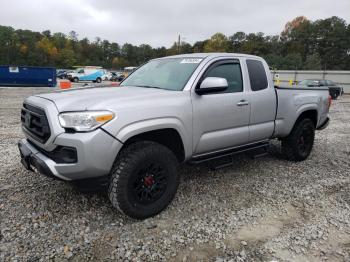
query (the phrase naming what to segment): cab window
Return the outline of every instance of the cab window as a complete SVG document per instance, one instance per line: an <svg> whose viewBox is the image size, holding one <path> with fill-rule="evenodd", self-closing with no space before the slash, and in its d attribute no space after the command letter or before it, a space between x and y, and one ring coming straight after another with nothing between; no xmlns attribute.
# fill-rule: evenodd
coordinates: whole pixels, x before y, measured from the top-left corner
<svg viewBox="0 0 350 262"><path fill-rule="evenodd" d="M225 91L226 93L241 92L243 91L243 86L241 70L240 65L239 63L227 62L229 63L220 63L212 68L206 73L205 77L217 77L224 78L227 80L228 86L227 90Z"/></svg>
<svg viewBox="0 0 350 262"><path fill-rule="evenodd" d="M259 91L267 88L268 87L268 83L265 69L263 63L260 61L251 59L247 59L246 62L248 70L249 77L252 91Z"/></svg>

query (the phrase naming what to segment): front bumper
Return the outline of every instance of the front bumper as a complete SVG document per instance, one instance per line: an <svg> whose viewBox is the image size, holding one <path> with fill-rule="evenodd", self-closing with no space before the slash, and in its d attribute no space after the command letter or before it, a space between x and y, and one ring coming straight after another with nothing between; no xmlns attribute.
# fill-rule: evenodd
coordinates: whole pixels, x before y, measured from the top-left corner
<svg viewBox="0 0 350 262"><path fill-rule="evenodd" d="M34 171L34 170L45 175L58 178L64 180L69 181L94 178L108 175L111 169L115 159L122 146L121 143L100 129L95 130L95 131L87 133L63 133L57 136L54 141L55 147L59 146L74 147L77 151L77 163L57 163L39 150L38 147L28 141L28 139L23 139L18 142L18 145L21 156L21 161L24 167L29 170Z"/></svg>
<svg viewBox="0 0 350 262"><path fill-rule="evenodd" d="M20 152L21 160L22 165L28 170L33 171L37 170L40 173L47 176L61 179L66 180L64 177L57 173L57 171L52 167L56 164L53 161L42 154L25 139L23 139L18 142L18 147Z"/></svg>

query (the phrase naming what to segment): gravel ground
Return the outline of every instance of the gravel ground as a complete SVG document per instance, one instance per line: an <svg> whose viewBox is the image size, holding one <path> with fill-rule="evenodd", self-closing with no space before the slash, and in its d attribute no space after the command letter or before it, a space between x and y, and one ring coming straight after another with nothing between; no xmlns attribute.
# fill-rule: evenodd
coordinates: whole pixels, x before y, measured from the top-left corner
<svg viewBox="0 0 350 262"><path fill-rule="evenodd" d="M80 193L68 184L50 179L27 171L21 166L16 143L23 136L20 129L19 112L23 98L34 93L44 92L48 89L20 88L2 89L0 93L0 218L1 225L0 240L0 261L63 261L68 260L77 261L94 260L98 261L119 260L149 261L153 260L182 261L322 261L350 261L350 96L344 96L333 104L331 110L331 122L327 130L317 132L314 149L308 160L300 163L287 162L281 155L278 141L273 142L269 155L254 160L245 155L238 157L234 166L215 171L203 166L185 166L181 169L182 181L175 199L168 209L155 217L144 221L135 221L123 216L113 209L104 193Z"/></svg>

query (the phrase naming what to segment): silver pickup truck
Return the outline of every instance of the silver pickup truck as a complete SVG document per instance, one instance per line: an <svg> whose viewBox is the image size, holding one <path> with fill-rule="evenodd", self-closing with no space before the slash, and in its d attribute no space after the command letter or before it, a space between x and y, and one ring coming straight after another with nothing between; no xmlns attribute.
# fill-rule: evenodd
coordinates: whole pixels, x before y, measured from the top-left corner
<svg viewBox="0 0 350 262"><path fill-rule="evenodd" d="M174 197L179 183L178 164L184 162L197 163L233 155L240 152L268 147L269 140L277 138L281 141L283 151L288 159L294 161L302 161L308 157L313 147L315 130L325 128L329 122L328 113L330 105L330 98L327 88L287 87L274 87L268 65L262 58L243 54L217 53L206 54L200 53L166 57L152 60L138 68L117 87L100 87L75 89L31 96L25 99L21 113L22 128L26 138L19 141L19 148L23 165L28 169L64 180L82 184L89 182L105 186L112 205L128 216L138 219L142 219L155 215L167 207Z"/></svg>

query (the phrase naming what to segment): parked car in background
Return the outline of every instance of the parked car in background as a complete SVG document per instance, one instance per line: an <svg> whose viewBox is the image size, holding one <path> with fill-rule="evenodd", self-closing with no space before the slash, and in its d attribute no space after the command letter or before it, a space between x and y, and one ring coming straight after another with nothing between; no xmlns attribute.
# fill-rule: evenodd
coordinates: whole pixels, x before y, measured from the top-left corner
<svg viewBox="0 0 350 262"><path fill-rule="evenodd" d="M102 76L102 80L105 81L120 81L124 79L125 78L123 74L119 72L109 71L111 72L107 72Z"/></svg>
<svg viewBox="0 0 350 262"><path fill-rule="evenodd" d="M90 81L94 82L101 83L105 74L105 70L101 67L91 66L85 66L87 67L80 68L75 71L71 73L68 73L67 76L68 79L73 82L86 81Z"/></svg>
<svg viewBox="0 0 350 262"><path fill-rule="evenodd" d="M129 74L136 70L138 68L134 66L128 66L130 67L125 67L124 69L124 73L125 71L128 75Z"/></svg>
<svg viewBox="0 0 350 262"><path fill-rule="evenodd" d="M115 73L116 72L109 71L111 72L106 71L106 73L102 76L102 80L105 81L111 81L112 78Z"/></svg>
<svg viewBox="0 0 350 262"><path fill-rule="evenodd" d="M67 77L67 70L57 70L56 74L57 78L62 79L66 79Z"/></svg>
<svg viewBox="0 0 350 262"><path fill-rule="evenodd" d="M341 95L344 93L343 88L343 87L334 82L330 80L318 79L307 79L302 81L297 85L301 86L312 87L328 87L330 96L333 98L331 99L336 99Z"/></svg>
<svg viewBox="0 0 350 262"><path fill-rule="evenodd" d="M119 72L120 73L114 73L111 79L109 80L113 81L120 82L124 80L125 79L125 75L124 74Z"/></svg>

